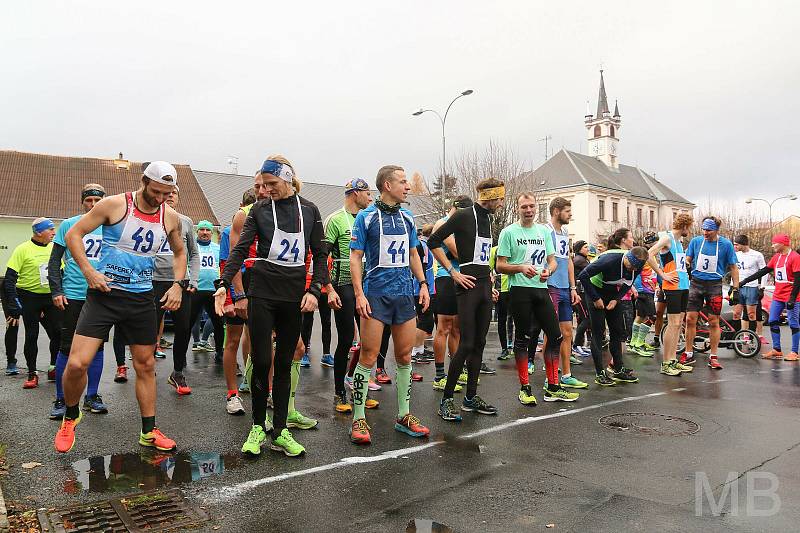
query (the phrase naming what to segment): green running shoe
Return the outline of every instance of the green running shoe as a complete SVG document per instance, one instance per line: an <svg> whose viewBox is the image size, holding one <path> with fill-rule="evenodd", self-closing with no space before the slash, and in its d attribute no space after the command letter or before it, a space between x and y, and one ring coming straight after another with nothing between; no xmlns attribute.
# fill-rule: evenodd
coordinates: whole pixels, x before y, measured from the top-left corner
<svg viewBox="0 0 800 533"><path fill-rule="evenodd" d="M575 401L579 398L579 394L574 392L570 392L560 387L557 391L550 391L549 389L544 392L544 401L549 402L562 401L567 402L571 402Z"/></svg>
<svg viewBox="0 0 800 533"><path fill-rule="evenodd" d="M466 371L467 370L462 370L461 374L459 376L457 383L461 385L466 385L468 381L468 375Z"/></svg>
<svg viewBox="0 0 800 533"><path fill-rule="evenodd" d="M595 379L595 383L602 386L615 386L616 382L610 378L608 376L605 372L601 372L601 373L596 375Z"/></svg>
<svg viewBox="0 0 800 533"><path fill-rule="evenodd" d="M589 387L588 383L583 382L571 375L567 377L561 376L559 380L560 385L567 388L586 389Z"/></svg>
<svg viewBox="0 0 800 533"><path fill-rule="evenodd" d="M654 357L655 353L656 352L646 350L643 346L639 346L635 348L634 347L633 353L642 357Z"/></svg>
<svg viewBox="0 0 800 533"><path fill-rule="evenodd" d="M307 417L296 410L287 414L286 425L289 428L295 428L304 430L311 429L317 426L318 420Z"/></svg>
<svg viewBox="0 0 800 533"><path fill-rule="evenodd" d="M570 363L573 365L582 365L583 363L583 361L575 356L571 354L570 359Z"/></svg>
<svg viewBox="0 0 800 533"><path fill-rule="evenodd" d="M680 370L676 368L675 363L676 365L676 360L670 360L672 361L663 362L661 363L660 372L662 374L672 376L677 376L681 374Z"/></svg>
<svg viewBox="0 0 800 533"><path fill-rule="evenodd" d="M439 391L444 391L446 384L447 378L448 377L444 376L440 378L435 378L433 381L433 389ZM463 389L462 385L457 383L453 392L457 393L461 392Z"/></svg>
<svg viewBox="0 0 800 533"><path fill-rule="evenodd" d="M688 373L694 371L694 367L687 365L682 364L678 361L677 360L673 360L675 368L679 370L680 372L684 373Z"/></svg>
<svg viewBox="0 0 800 533"><path fill-rule="evenodd" d="M497 359L501 361L504 361L509 359L513 356L512 355L511 351L507 349L503 349L500 356Z"/></svg>
<svg viewBox="0 0 800 533"><path fill-rule="evenodd" d="M246 441L242 447L242 453L246 453L255 456L260 455L262 445L267 439L266 433L260 425L253 425L248 436Z"/></svg>
<svg viewBox="0 0 800 533"><path fill-rule="evenodd" d="M654 352L658 350L658 346L651 344L645 342L645 343L640 346L645 350Z"/></svg>
<svg viewBox="0 0 800 533"><path fill-rule="evenodd" d="M294 440L288 429L284 428L278 437L271 442L270 449L284 453L287 457L295 457L305 453L305 448Z"/></svg>
<svg viewBox="0 0 800 533"><path fill-rule="evenodd" d="M521 404L526 405L537 405L537 401L535 397L532 392L532 389L530 385L523 385L519 392L518 398Z"/></svg>

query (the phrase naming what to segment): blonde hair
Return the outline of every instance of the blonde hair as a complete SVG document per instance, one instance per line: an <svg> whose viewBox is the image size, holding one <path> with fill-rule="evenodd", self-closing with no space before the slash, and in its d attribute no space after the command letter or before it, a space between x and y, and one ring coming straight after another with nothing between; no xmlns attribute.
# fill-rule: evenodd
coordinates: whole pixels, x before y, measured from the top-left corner
<svg viewBox="0 0 800 533"><path fill-rule="evenodd" d="M297 176L297 172L295 168L291 162L284 156L280 154L275 154L267 157L268 161L269 160L275 161L283 165L289 166L292 170L294 175L291 184L297 194L301 194L300 193L302 186L302 182Z"/></svg>
<svg viewBox="0 0 800 533"><path fill-rule="evenodd" d="M106 193L106 191L102 185L95 183L88 183L83 186L82 191L83 192L89 190L98 190L104 192L102 193Z"/></svg>

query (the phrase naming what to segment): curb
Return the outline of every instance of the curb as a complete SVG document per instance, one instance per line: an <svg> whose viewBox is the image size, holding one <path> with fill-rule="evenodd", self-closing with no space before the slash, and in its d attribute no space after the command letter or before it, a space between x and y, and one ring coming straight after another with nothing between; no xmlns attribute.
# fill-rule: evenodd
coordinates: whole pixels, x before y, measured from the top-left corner
<svg viewBox="0 0 800 533"><path fill-rule="evenodd" d="M0 533L4 533L8 531L10 527L7 516L7 511L3 495L2 487L0 484Z"/></svg>

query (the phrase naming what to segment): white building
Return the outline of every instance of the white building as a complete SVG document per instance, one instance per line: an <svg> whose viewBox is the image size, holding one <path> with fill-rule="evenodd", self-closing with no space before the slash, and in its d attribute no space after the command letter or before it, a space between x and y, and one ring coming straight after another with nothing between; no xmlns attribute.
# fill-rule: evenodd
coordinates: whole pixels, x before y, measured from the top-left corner
<svg viewBox="0 0 800 533"><path fill-rule="evenodd" d="M674 217L683 212L692 212L695 205L638 167L619 164L619 135L621 127L621 117L616 102L613 114L609 110L602 70L596 114L592 115L588 110L583 122L587 133L587 155L562 149L535 170L522 176L536 186L540 221L550 220L547 207L551 199L560 196L572 201L573 219L568 226L572 240L582 239L591 242L604 239L618 227L629 227L637 237L648 231L657 231L669 228Z"/></svg>

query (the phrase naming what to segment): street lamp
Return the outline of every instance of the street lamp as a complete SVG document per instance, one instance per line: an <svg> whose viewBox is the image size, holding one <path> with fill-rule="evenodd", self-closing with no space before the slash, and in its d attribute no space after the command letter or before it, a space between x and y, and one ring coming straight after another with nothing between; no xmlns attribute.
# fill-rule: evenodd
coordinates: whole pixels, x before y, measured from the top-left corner
<svg viewBox="0 0 800 533"><path fill-rule="evenodd" d="M795 200L799 197L793 194L779 197L771 201L765 200L767 199L748 197L744 203L751 204L756 201L761 201L767 203L769 208L769 231L771 231L773 226L772 213L772 208L773 204L779 200L783 199L787 199L791 201Z"/></svg>
<svg viewBox="0 0 800 533"><path fill-rule="evenodd" d="M442 158L441 183L442 211L445 211L445 186L446 164L446 141L445 130L446 120L450 109L455 101L462 97L473 94L473 90L469 89L462 92L451 101L446 110L443 117L437 110L429 109L425 109L421 108L412 114L412 116L419 116L427 112L434 113L440 120L442 128Z"/></svg>

